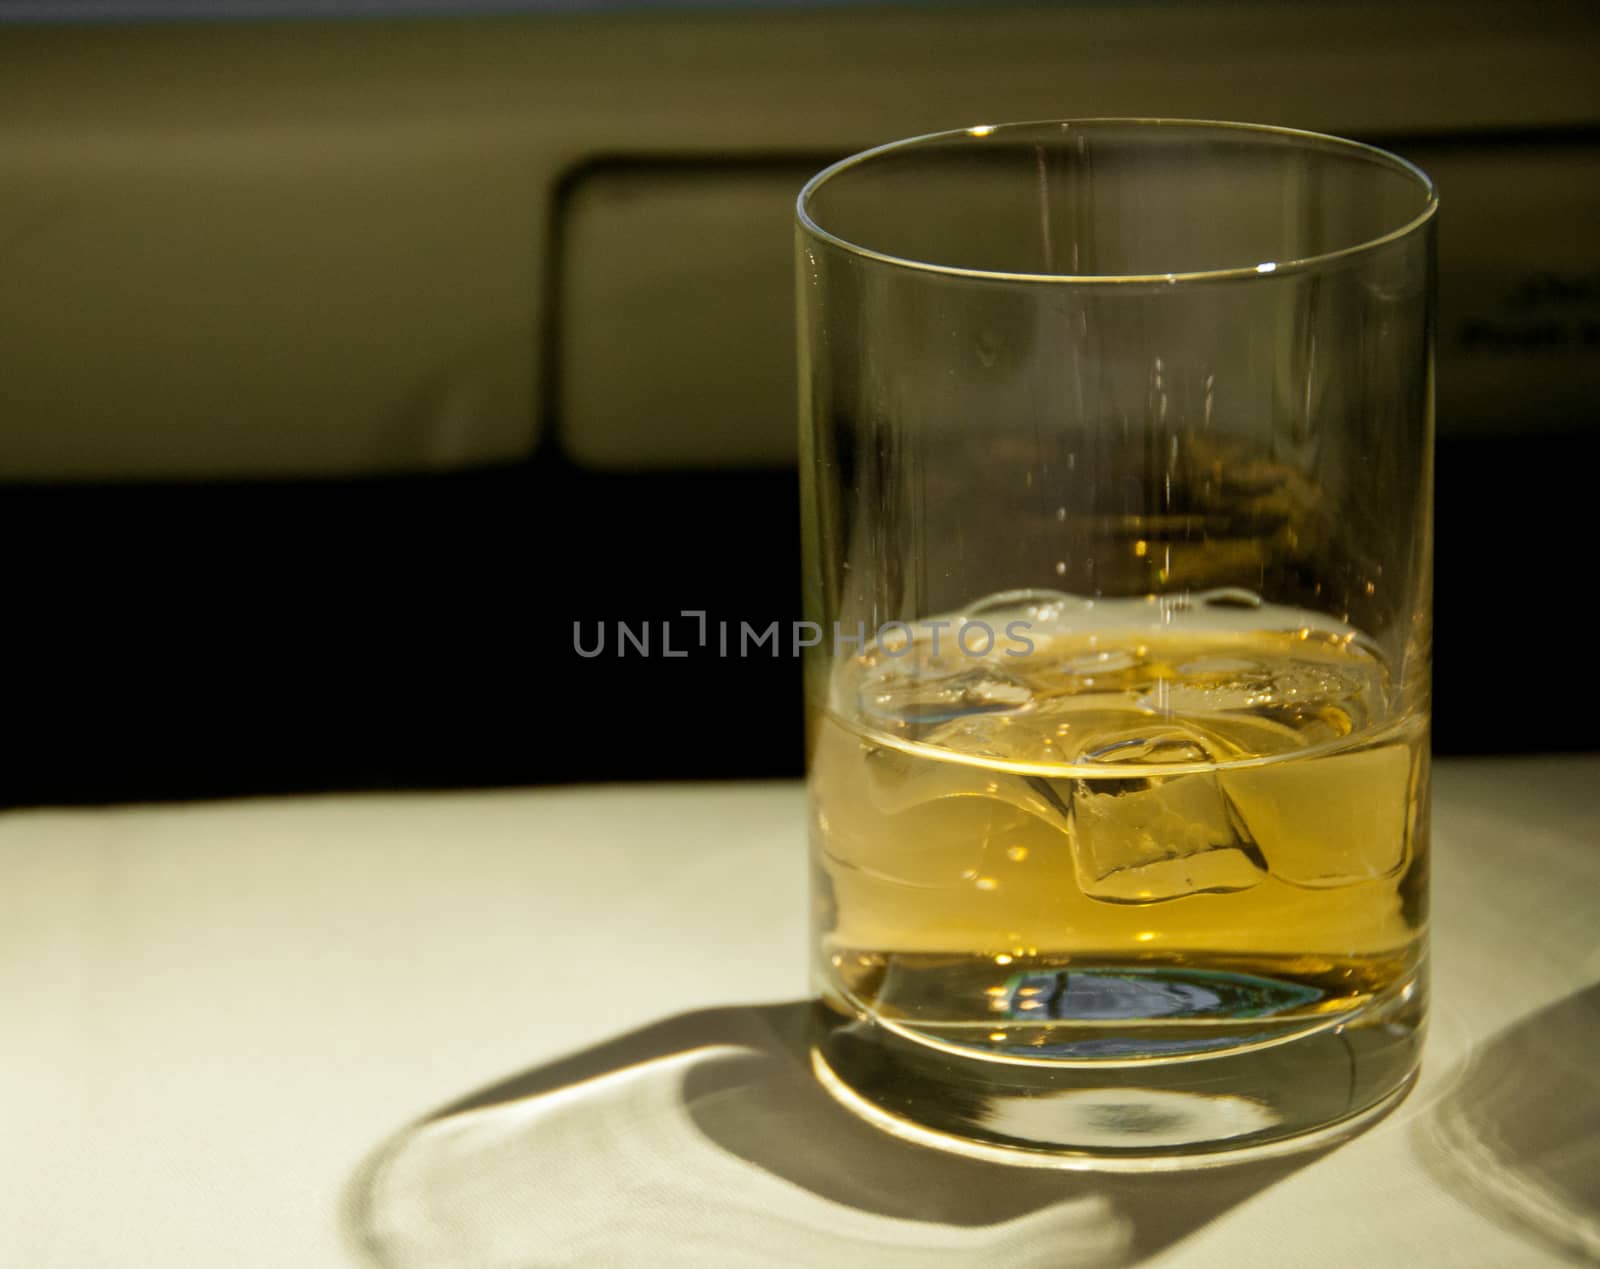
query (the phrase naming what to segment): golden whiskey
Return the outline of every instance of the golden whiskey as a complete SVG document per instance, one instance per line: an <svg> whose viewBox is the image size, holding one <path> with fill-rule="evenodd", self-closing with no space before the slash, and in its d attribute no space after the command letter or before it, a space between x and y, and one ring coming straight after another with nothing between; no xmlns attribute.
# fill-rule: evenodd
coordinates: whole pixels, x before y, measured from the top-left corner
<svg viewBox="0 0 1600 1269"><path fill-rule="evenodd" d="M1328 618L1268 606L1231 590L1180 602L1033 600L1025 636L973 656L956 641L957 614L937 652L921 636L874 644L836 668L827 708L813 721L811 755L814 891L821 998L842 1019L858 1019L951 1055L1006 1062L1122 1062L1246 1051L1333 1026L1406 989L1417 974L1425 927L1428 751L1425 719L1369 640ZM995 602L974 607L996 630L1020 609Z"/></svg>

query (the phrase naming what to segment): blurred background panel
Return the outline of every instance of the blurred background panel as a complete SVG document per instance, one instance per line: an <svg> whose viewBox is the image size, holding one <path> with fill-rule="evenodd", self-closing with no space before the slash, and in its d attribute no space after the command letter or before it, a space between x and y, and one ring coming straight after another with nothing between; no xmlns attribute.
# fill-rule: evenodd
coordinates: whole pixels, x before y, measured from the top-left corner
<svg viewBox="0 0 1600 1269"><path fill-rule="evenodd" d="M798 677L792 657L578 658L572 623L663 621L686 609L759 625L798 616L791 203L804 177L833 158L885 139L980 122L1080 115L1165 115L1265 121L1350 135L1394 148L1432 172L1441 187L1437 743L1447 753L1593 747L1563 694L1496 691L1482 666L1535 653L1505 644L1573 595L1587 558L1600 335L1600 10L1589 4L1174 3L717 5L537 3L0 1L0 510L8 802L87 801L308 789L793 774L801 766ZM1544 658L1562 618L1532 627Z"/></svg>

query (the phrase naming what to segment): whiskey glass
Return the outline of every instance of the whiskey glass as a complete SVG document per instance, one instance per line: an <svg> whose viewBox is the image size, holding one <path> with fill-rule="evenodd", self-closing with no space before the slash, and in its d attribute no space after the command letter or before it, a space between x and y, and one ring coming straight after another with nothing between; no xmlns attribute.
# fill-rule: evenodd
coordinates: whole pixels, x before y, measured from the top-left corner
<svg viewBox="0 0 1600 1269"><path fill-rule="evenodd" d="M1416 1072L1425 1021L1431 620L1433 185L1414 165L1365 144L1281 128L1193 121L1096 119L976 127L884 145L821 171L798 196L804 606L817 638L805 659L817 1076L844 1104L900 1136L1005 1162L1136 1171L1277 1154L1352 1132L1401 1098Z"/></svg>

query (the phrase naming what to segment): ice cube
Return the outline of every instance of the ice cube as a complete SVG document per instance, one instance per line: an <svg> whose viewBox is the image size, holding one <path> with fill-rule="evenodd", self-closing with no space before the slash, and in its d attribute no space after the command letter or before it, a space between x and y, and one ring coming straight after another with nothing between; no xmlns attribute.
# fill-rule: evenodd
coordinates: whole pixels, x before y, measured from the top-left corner
<svg viewBox="0 0 1600 1269"><path fill-rule="evenodd" d="M1336 887L1387 876L1399 870L1405 859L1413 759L1406 745L1393 744L1336 755L1229 770L1221 777L1223 789L1262 850L1271 873L1282 881L1309 888Z"/></svg>
<svg viewBox="0 0 1600 1269"><path fill-rule="evenodd" d="M1176 672L1163 675L1139 701L1140 706L1162 716L1203 715L1265 707L1275 703L1273 672L1258 662L1247 658L1217 656L1194 660L1177 667Z"/></svg>
<svg viewBox="0 0 1600 1269"><path fill-rule="evenodd" d="M903 667L883 666L860 687L861 709L868 717L883 722L924 727L976 715L1020 710L1032 703L1032 690L1017 677L987 666L973 666L968 662L954 665L938 661L924 661Z"/></svg>
<svg viewBox="0 0 1600 1269"><path fill-rule="evenodd" d="M1214 775L1205 772L1147 779L1079 780L1073 796L1072 815L1074 855L1079 887L1086 896L1108 902L1149 903L1201 893L1242 891L1259 883L1266 875L1260 852L1226 799Z"/></svg>
<svg viewBox="0 0 1600 1269"><path fill-rule="evenodd" d="M999 813L1010 810L1043 819L1066 831L1065 795L1057 796L1051 786L1067 782L1030 778L1019 774L960 763L931 763L887 747L869 748L862 763L866 801L874 811L888 815L901 815L940 804L932 813L970 817L977 814L968 804L979 802L1000 804L982 813L999 816L993 822L994 829L1014 828L1022 821Z"/></svg>
<svg viewBox="0 0 1600 1269"><path fill-rule="evenodd" d="M1145 660L1135 650L1115 648L1106 650L1095 650L1079 653L1061 660L1056 667L1058 673L1078 678L1094 678L1098 676L1117 674L1141 667Z"/></svg>
<svg viewBox="0 0 1600 1269"><path fill-rule="evenodd" d="M991 712L951 720L926 730L918 738L928 745L966 756L1008 759L1023 762L1048 762L1055 756L1050 747L1055 724L1049 716Z"/></svg>
<svg viewBox="0 0 1600 1269"><path fill-rule="evenodd" d="M1158 725L1136 729L1130 734L1099 738L1095 746L1082 754L1084 762L1130 764L1172 764L1203 763L1215 757L1202 738L1191 729L1172 725Z"/></svg>
<svg viewBox="0 0 1600 1269"><path fill-rule="evenodd" d="M1050 818L1062 829L1061 848L1067 851L1064 817L1020 775L954 762L932 762L895 747L875 744L831 724L823 728L813 754L812 783L818 811L820 849L837 865L902 885L925 888L952 888L991 875L989 867L1011 845L1035 830L1039 818Z"/></svg>
<svg viewBox="0 0 1600 1269"><path fill-rule="evenodd" d="M1309 659L1269 667L1242 657L1210 656L1185 662L1139 697L1139 705L1159 717L1216 720L1248 718L1279 723L1301 739L1293 747L1346 736L1377 708L1372 698L1373 678L1349 668Z"/></svg>

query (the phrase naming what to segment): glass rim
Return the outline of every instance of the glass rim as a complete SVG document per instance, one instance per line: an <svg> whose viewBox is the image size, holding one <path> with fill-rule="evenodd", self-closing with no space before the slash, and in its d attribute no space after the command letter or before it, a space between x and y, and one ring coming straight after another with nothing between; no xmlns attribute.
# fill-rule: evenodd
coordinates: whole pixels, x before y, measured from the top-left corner
<svg viewBox="0 0 1600 1269"><path fill-rule="evenodd" d="M1052 285L1167 285L1176 283L1260 279L1316 270L1342 260L1370 253L1411 235L1432 220L1440 203L1434 181L1414 163L1379 147L1330 134L1267 124L1167 117L1109 116L1024 121L944 130L886 142L846 157L813 174L796 197L796 223L812 238L849 253L890 267L980 281ZM853 242L823 227L810 213L808 203L828 181L884 156L940 142L980 141L1009 134L1117 125L1145 130L1210 129L1266 137L1365 158L1411 179L1426 196L1421 212L1386 233L1337 249L1292 259L1217 269L1140 274L1126 273L1094 274L1040 273L981 269L902 257Z"/></svg>

